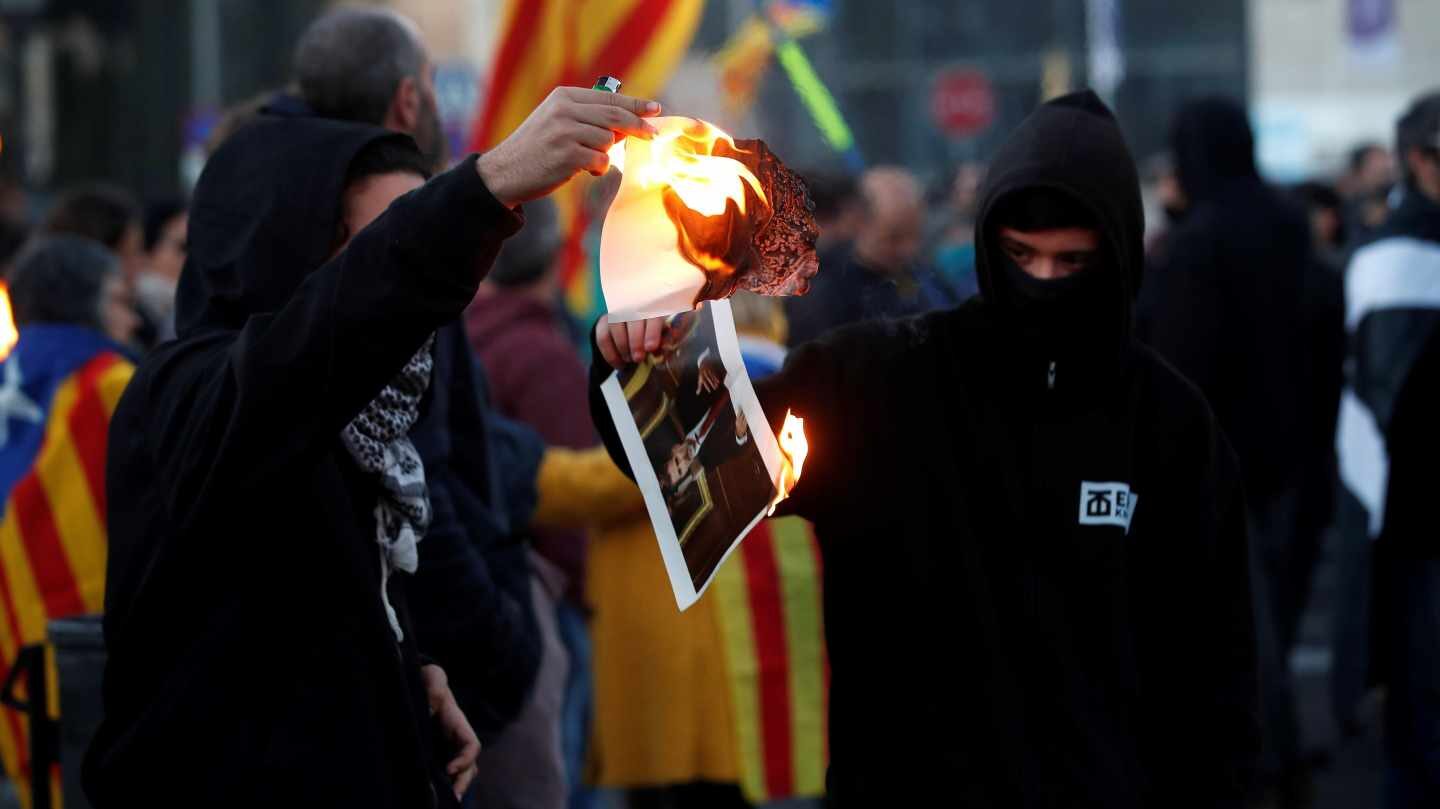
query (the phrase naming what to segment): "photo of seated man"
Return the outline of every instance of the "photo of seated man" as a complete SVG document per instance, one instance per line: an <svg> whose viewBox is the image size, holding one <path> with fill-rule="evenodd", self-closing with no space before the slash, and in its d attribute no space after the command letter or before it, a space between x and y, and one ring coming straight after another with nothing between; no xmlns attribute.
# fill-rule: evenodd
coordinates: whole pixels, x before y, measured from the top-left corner
<svg viewBox="0 0 1440 809"><path fill-rule="evenodd" d="M620 382L649 458L695 587L700 589L733 543L775 494L762 457L740 407L727 387L728 373L721 358L710 305L676 316L659 351L620 373Z"/></svg>

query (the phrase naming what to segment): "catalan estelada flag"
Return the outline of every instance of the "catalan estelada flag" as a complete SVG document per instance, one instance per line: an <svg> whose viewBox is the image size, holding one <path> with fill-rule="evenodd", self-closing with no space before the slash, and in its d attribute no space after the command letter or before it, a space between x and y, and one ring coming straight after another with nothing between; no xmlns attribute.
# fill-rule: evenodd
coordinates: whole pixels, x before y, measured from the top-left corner
<svg viewBox="0 0 1440 809"><path fill-rule="evenodd" d="M496 145L518 127L530 112L557 86L591 86L598 75L611 75L623 80L622 94L652 99L662 90L689 47L700 18L704 0L506 0L500 38L469 150L482 152ZM585 250L584 235L591 218L585 203L589 177L581 177L553 194L567 237L563 251L561 277L571 311L586 319L599 308L598 283Z"/></svg>
<svg viewBox="0 0 1440 809"><path fill-rule="evenodd" d="M92 329L67 325L29 325L21 329L15 348L0 366L0 491L4 495L0 527L0 683L7 678L21 648L45 642L48 620L102 612L107 542L105 490L106 447L110 418L134 370L119 346ZM28 728L24 715L0 706L0 760L28 807L31 773ZM58 694L52 655L47 654L50 716L58 718ZM49 773L54 806L59 806L58 768Z"/></svg>
<svg viewBox="0 0 1440 809"><path fill-rule="evenodd" d="M795 516L759 522L718 571L711 587L723 639L738 748L742 792L750 803L823 795L828 758L827 723L829 677L822 618L820 553L810 524Z"/></svg>

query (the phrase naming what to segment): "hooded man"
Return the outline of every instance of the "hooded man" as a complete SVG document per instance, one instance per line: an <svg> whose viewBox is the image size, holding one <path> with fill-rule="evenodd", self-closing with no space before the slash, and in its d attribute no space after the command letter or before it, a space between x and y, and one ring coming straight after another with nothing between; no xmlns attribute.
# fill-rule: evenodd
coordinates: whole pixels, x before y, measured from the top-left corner
<svg viewBox="0 0 1440 809"><path fill-rule="evenodd" d="M1163 259L1148 276L1138 304L1139 336L1202 390L1236 449L1244 478L1259 569L1256 581L1260 631L1267 742L1265 777L1279 790L1282 807L1305 805L1309 789L1288 667L1322 540L1333 510L1336 466L1333 439L1341 385L1344 346L1341 280L1321 264L1313 249L1305 212L1263 181L1256 167L1253 135L1244 106L1219 97L1195 100L1182 107L1172 127L1172 148L1179 186L1187 203L1186 215L1167 236Z"/></svg>
<svg viewBox="0 0 1440 809"><path fill-rule="evenodd" d="M1200 393L1132 336L1130 310L1142 273L1143 220L1136 168L1113 116L1094 94L1084 91L1041 105L997 152L981 196L976 228L981 297L954 309L902 320L852 326L793 351L782 371L754 385L772 422L791 409L804 420L811 450L803 477L781 509L812 519L823 547L825 618L832 670L829 793L834 806L899 805L926 799L960 807L1238 807L1256 748L1256 683L1244 505L1237 463ZM597 352L612 364L633 360L659 343L659 321L612 325L602 319L596 330ZM625 459L598 395L591 408L618 463ZM609 368L596 364L595 391Z"/></svg>
<svg viewBox="0 0 1440 809"><path fill-rule="evenodd" d="M474 772L476 740L437 666L423 666L404 581L416 568L417 546L445 499L431 489L408 429L418 420L439 348L433 335L468 305L503 240L523 224L517 205L548 193L582 169L603 173L615 130L648 138L654 133L638 114L657 114L659 105L595 91L560 87L505 142L418 187L426 165L411 139L377 127L266 113L231 137L211 158L197 186L177 307L177 340L165 345L136 375L116 410L107 474L111 551L107 576L105 719L87 757L84 780L94 806L283 805L452 806Z"/></svg>

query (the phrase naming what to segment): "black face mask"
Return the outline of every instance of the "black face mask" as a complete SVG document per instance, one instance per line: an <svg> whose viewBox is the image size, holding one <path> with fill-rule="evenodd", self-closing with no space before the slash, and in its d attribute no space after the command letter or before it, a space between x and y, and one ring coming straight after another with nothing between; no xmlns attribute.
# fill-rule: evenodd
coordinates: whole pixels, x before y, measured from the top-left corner
<svg viewBox="0 0 1440 809"><path fill-rule="evenodd" d="M1050 352L1068 352L1069 348L1088 345L1107 336L1119 321L1113 310L1118 293L1105 263L1062 278L1045 280L1032 277L1003 251L999 257L1005 305L1010 311L1021 334L1035 348Z"/></svg>

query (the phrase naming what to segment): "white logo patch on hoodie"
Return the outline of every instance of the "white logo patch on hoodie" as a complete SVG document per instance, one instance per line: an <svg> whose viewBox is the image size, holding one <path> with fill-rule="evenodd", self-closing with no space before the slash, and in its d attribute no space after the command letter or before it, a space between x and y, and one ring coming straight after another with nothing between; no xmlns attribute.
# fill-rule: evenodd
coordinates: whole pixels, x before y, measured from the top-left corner
<svg viewBox="0 0 1440 809"><path fill-rule="evenodd" d="M1099 482L1081 481L1079 507L1079 525L1111 525L1123 528L1127 536L1139 496L1130 491L1129 484L1121 482Z"/></svg>

